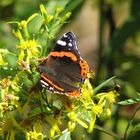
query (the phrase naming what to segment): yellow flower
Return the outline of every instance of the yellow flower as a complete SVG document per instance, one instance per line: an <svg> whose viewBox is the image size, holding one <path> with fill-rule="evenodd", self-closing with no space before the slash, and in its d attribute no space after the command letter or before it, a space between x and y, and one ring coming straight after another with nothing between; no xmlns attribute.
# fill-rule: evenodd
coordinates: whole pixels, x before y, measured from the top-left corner
<svg viewBox="0 0 140 140"><path fill-rule="evenodd" d="M111 91L107 93L101 93L97 95L97 96L99 100L98 104L101 104L106 107L104 109L105 111L103 112L106 112L106 116L110 117L112 113L112 105L116 102L116 98L118 95L115 91Z"/></svg>
<svg viewBox="0 0 140 140"><path fill-rule="evenodd" d="M33 131L30 131L26 133L26 139L29 140L43 140L44 138L44 136L42 132L41 133L42 129L42 128L40 124L38 123L33 127Z"/></svg>
<svg viewBox="0 0 140 140"><path fill-rule="evenodd" d="M2 89L6 89L10 87L11 83L11 77L9 75L8 77L3 79L0 81L0 86L1 84Z"/></svg>
<svg viewBox="0 0 140 140"><path fill-rule="evenodd" d="M71 113L70 111L67 115L69 118L70 119L68 123L68 128L70 132L74 131L76 124L77 115L73 110Z"/></svg>
<svg viewBox="0 0 140 140"><path fill-rule="evenodd" d="M89 127L87 131L89 132L87 133L91 133L93 130L95 124L96 118L96 114L92 112L91 111L92 115L91 113L91 118Z"/></svg>
<svg viewBox="0 0 140 140"><path fill-rule="evenodd" d="M17 31L13 30L13 34L19 39L20 43L23 42L24 42L23 36L22 35L19 29Z"/></svg>
<svg viewBox="0 0 140 140"><path fill-rule="evenodd" d="M71 12L67 12L63 18L62 17L61 22L62 24L65 23L66 20L71 16Z"/></svg>
<svg viewBox="0 0 140 140"><path fill-rule="evenodd" d="M69 121L68 124L68 130L71 132L73 132L75 128L76 124L76 122Z"/></svg>
<svg viewBox="0 0 140 140"><path fill-rule="evenodd" d="M112 104L116 102L116 96L118 96L118 94L117 94L113 91L111 91L107 93L106 97L106 101L110 104Z"/></svg>
<svg viewBox="0 0 140 140"><path fill-rule="evenodd" d="M112 107L115 102L116 102L116 98L118 95L116 92L112 91L111 91L107 93L106 98L106 113L108 117L110 117L112 113Z"/></svg>
<svg viewBox="0 0 140 140"><path fill-rule="evenodd" d="M16 47L18 48L20 52L19 53L19 59L18 60L20 65L22 64L20 63L24 61L28 64L29 64L31 59L34 58L38 57L38 56L40 52L38 48L40 47L37 42L37 40L36 42L33 38L33 40L29 40L23 41L20 43L21 44Z"/></svg>
<svg viewBox="0 0 140 140"><path fill-rule="evenodd" d="M28 49L33 51L35 53L36 53L36 48L38 47L38 43L33 39L34 40L27 40L19 44L21 45L17 46L17 48L24 50ZM35 49L35 50L34 50L34 49Z"/></svg>
<svg viewBox="0 0 140 140"><path fill-rule="evenodd" d="M50 139L51 138L55 136L55 133L61 133L60 129L59 128L57 123L55 123L50 130L49 135Z"/></svg>
<svg viewBox="0 0 140 140"><path fill-rule="evenodd" d="M95 115L100 116L101 115L103 111L103 107L100 105L93 105L92 110L93 113L95 113Z"/></svg>
<svg viewBox="0 0 140 140"><path fill-rule="evenodd" d="M43 21L46 25L47 24L51 21L53 20L54 16L48 14L43 4L40 5L40 10L42 15Z"/></svg>

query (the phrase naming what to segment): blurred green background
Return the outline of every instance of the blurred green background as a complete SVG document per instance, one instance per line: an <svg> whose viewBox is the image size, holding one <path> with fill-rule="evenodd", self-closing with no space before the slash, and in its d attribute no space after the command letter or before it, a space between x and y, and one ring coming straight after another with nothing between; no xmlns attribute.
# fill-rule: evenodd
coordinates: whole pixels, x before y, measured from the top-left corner
<svg viewBox="0 0 140 140"><path fill-rule="evenodd" d="M91 69L94 69L96 74L95 78L91 81L95 87L108 78L112 76L117 76L116 82L121 85L120 96L120 101L129 98L136 98L137 96L136 92L140 92L140 25L140 0L0 0L0 48L8 48L12 53L16 51L15 46L16 48L17 41L12 33L11 26L5 22L10 21L20 21L26 19L34 13L39 12L39 6L42 2L49 13L53 13L56 6L60 6L64 8L64 12L71 11L72 15L67 24L60 28L56 35L56 38L60 36L64 33L68 31L72 31L76 34L77 38L77 43L82 56L89 64ZM120 135L123 135L128 121L135 109L139 104L127 106L114 106L114 113L112 119L100 120L98 122L99 125ZM84 140L106 140L104 139L112 140L113 138L95 129L92 134L88 134L85 130L78 126L75 133L72 134L72 139L75 140L83 139ZM33 26L40 23L38 18L32 22L29 27L32 34L37 30L38 26ZM140 135L139 131L127 139L131 140L139 140ZM10 56L6 58L12 67L16 67L14 63L15 58ZM135 117L134 124L135 124L140 122L140 113ZM113 82L112 85L108 85L104 90L105 91L113 87Z"/></svg>

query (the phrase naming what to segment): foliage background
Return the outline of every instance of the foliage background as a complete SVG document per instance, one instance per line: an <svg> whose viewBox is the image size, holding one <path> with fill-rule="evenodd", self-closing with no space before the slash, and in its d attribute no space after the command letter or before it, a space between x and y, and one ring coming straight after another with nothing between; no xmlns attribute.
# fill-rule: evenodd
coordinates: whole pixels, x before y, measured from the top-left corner
<svg viewBox="0 0 140 140"><path fill-rule="evenodd" d="M75 0L75 3L71 0L47 0L49 1L41 0L43 1L37 0L36 1L30 0L0 0L0 48L7 48L12 52L14 52L17 41L13 35L11 29L10 25L5 23L5 21L20 21L26 19L31 15L39 11L39 4L42 3L46 6L47 10L51 13L54 9L56 5L64 6L65 4L69 3L69 6L65 10L65 12L72 11L72 15L68 23L58 30L56 34L58 38L64 32L72 30L77 36L78 45L81 53L84 57L89 63L91 68L94 68L96 73L94 80L92 80L93 85L98 85L108 78L115 75L117 78L116 82L121 85L120 96L120 101L126 99L130 98L134 99L137 98L137 94L140 90L140 86L139 82L140 78L140 25L140 4L139 0ZM139 105L139 103L131 105L123 106L116 106L114 113L111 119L103 120L99 120L98 124L106 129L110 130L120 135L123 135L129 120L135 110ZM94 130L93 134L89 134L81 128L79 126L73 134L73 139L78 139L77 133L82 134L84 139L94 139L98 140L109 139L114 139L98 130ZM34 20L34 22L29 26L30 32L34 33L39 27L33 25L40 25L39 20ZM6 57L12 68L17 66L14 65L15 58L10 55ZM135 134L128 138L138 140L140 135L139 130L139 126ZM136 116L132 125L139 124L140 120L139 115ZM113 82L111 85L107 85L103 90L106 91L113 87ZM0 74L3 78L3 72L4 71L0 70ZM44 43L42 39L42 44Z"/></svg>

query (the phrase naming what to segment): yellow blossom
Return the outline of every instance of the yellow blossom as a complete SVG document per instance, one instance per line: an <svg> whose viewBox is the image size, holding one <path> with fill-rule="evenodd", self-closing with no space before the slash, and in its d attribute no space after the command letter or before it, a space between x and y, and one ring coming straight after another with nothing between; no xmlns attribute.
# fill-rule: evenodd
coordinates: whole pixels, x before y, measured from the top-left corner
<svg viewBox="0 0 140 140"><path fill-rule="evenodd" d="M21 45L17 46L17 48L24 50L26 50L28 47L28 49L32 49L32 52L34 48L35 49L38 45L38 43L34 40L28 40L26 41L25 41L19 44Z"/></svg>
<svg viewBox="0 0 140 140"><path fill-rule="evenodd" d="M103 107L99 105L93 105L92 109L92 113L93 112L98 116L100 116L101 115L103 111Z"/></svg>
<svg viewBox="0 0 140 140"><path fill-rule="evenodd" d="M46 9L45 8L43 4L40 5L40 10L42 15L43 21L46 25L47 24L51 21L53 20L54 16L48 14Z"/></svg>
<svg viewBox="0 0 140 140"><path fill-rule="evenodd" d="M77 115L73 110L71 113L70 111L67 115L69 118L70 119L68 123L68 128L71 133L74 129L76 125Z"/></svg>
<svg viewBox="0 0 140 140"><path fill-rule="evenodd" d="M50 138L54 137L55 133L61 133L60 129L59 128L57 123L55 123L50 130L49 135Z"/></svg>
<svg viewBox="0 0 140 140"><path fill-rule="evenodd" d="M117 94L113 91L111 91L107 93L106 97L106 101L110 104L111 104L115 103L116 99L116 95L117 96L119 95Z"/></svg>
<svg viewBox="0 0 140 140"><path fill-rule="evenodd" d="M76 122L69 121L68 123L68 127L67 125L69 131L72 132L74 131L76 124Z"/></svg>
<svg viewBox="0 0 140 140"><path fill-rule="evenodd" d="M87 131L89 132L87 133L91 133L93 130L95 124L96 118L96 114L92 112L91 117L90 123L89 127Z"/></svg>
<svg viewBox="0 0 140 140"><path fill-rule="evenodd" d="M116 102L116 98L118 95L115 91L111 91L107 93L101 93L96 96L100 99L99 100L98 105L100 103L101 105L101 102L104 107L105 105L105 109L104 109L106 113L107 116L110 117L112 113L112 105Z"/></svg>
<svg viewBox="0 0 140 140"><path fill-rule="evenodd" d="M18 38L20 42L24 42L23 36L22 35L19 29L17 31L13 30L13 34Z"/></svg>
<svg viewBox="0 0 140 140"><path fill-rule="evenodd" d="M19 64L24 61L28 64L29 64L31 59L34 58L38 57L39 53L40 52L38 48L40 47L37 42L37 40L36 42L33 38L33 40L28 40L20 42L20 44L16 47L18 48L20 52L19 53L19 59L18 60Z"/></svg>
<svg viewBox="0 0 140 140"><path fill-rule="evenodd" d="M36 124L33 128L33 131L30 131L26 133L26 139L29 140L43 140L44 138L44 136L42 132L41 133L42 129L42 127L41 129L39 123L37 126ZM38 126L40 129L40 130L37 128Z"/></svg>

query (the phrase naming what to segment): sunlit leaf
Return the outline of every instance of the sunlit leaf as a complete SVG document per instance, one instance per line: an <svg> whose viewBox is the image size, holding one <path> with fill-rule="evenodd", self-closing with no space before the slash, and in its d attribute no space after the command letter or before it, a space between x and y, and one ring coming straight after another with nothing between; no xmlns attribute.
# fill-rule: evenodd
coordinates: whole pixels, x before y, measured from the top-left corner
<svg viewBox="0 0 140 140"><path fill-rule="evenodd" d="M36 13L32 15L27 19L27 23L34 19L36 16L40 16L38 15L40 14Z"/></svg>
<svg viewBox="0 0 140 140"><path fill-rule="evenodd" d="M93 92L96 93L102 88L114 79L115 79L116 76L114 76L110 78L105 81L95 88L94 88Z"/></svg>
<svg viewBox="0 0 140 140"><path fill-rule="evenodd" d="M136 132L140 131L140 123L138 124L137 124L134 126L133 127L130 133L131 135L136 133Z"/></svg>
<svg viewBox="0 0 140 140"><path fill-rule="evenodd" d="M43 112L48 113L50 113L51 110L50 109L46 107L45 109L44 107L42 111L41 107L37 107L33 109L29 114L30 118L31 117L35 116Z"/></svg>
<svg viewBox="0 0 140 140"><path fill-rule="evenodd" d="M69 131L65 131L61 137L60 136L59 140L71 140L70 133Z"/></svg>
<svg viewBox="0 0 140 140"><path fill-rule="evenodd" d="M42 112L40 107L36 107L36 108L32 110L29 114L30 117L35 116L41 113Z"/></svg>
<svg viewBox="0 0 140 140"><path fill-rule="evenodd" d="M135 98L137 99L129 99L122 101L118 102L117 104L122 105L132 105L130 104L140 103L140 98Z"/></svg>
<svg viewBox="0 0 140 140"><path fill-rule="evenodd" d="M79 11L79 7L80 7L84 4L85 0L73 0L72 2L72 0L68 2L65 7L65 11L62 12L62 16L64 16L67 12L76 10L77 8Z"/></svg>

